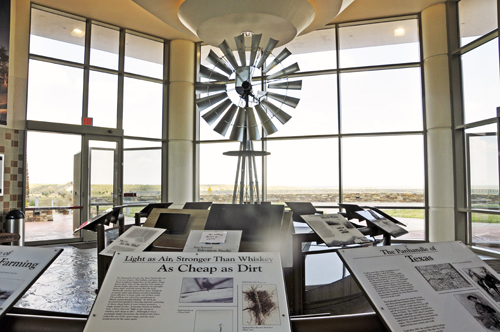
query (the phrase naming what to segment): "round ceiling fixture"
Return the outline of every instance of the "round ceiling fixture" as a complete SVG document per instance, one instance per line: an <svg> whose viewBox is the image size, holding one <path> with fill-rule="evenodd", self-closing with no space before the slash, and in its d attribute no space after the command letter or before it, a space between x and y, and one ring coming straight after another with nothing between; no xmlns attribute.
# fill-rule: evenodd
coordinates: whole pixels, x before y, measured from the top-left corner
<svg viewBox="0 0 500 332"><path fill-rule="evenodd" d="M207 44L218 45L229 36L239 35L243 31L253 31L258 28L263 40L267 40L272 37L279 41L278 46L286 44L292 40L300 33L311 24L315 16L314 7L306 0L228 0L186 0L179 6L178 15L181 22L191 31ZM228 46L235 49L236 45L229 39Z"/></svg>

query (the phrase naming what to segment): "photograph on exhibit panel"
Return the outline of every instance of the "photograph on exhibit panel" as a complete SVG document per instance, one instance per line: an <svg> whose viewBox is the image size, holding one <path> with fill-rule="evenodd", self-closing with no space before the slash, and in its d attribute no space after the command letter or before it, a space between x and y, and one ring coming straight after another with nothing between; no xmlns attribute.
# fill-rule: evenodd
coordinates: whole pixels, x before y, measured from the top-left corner
<svg viewBox="0 0 500 332"><path fill-rule="evenodd" d="M24 280L18 279L14 279L0 278L0 306L11 296L18 287L24 283Z"/></svg>
<svg viewBox="0 0 500 332"><path fill-rule="evenodd" d="M481 289L485 291L488 296L496 302L500 302L500 290L499 288L500 284L500 280L494 275L484 267L480 266L481 267L467 268L463 269L466 275L470 277L475 284Z"/></svg>
<svg viewBox="0 0 500 332"><path fill-rule="evenodd" d="M430 265L418 266L416 268L428 283L433 287L435 291L439 291L454 290L458 289L471 287L471 285L451 264L447 263L441 264L434 264Z"/></svg>
<svg viewBox="0 0 500 332"><path fill-rule="evenodd" d="M243 325L246 326L271 325L280 325L280 313L278 304L277 291L276 285L268 284L261 284L254 283L250 284L242 284L242 294L243 304L242 308L243 320Z"/></svg>
<svg viewBox="0 0 500 332"><path fill-rule="evenodd" d="M455 298L462 304L469 314L473 316L482 328L487 331L500 331L500 316L497 309L484 297L478 293L464 293L455 295Z"/></svg>
<svg viewBox="0 0 500 332"><path fill-rule="evenodd" d="M179 303L233 303L233 278L205 277L200 278L196 277L185 277L182 282L180 298Z"/></svg>

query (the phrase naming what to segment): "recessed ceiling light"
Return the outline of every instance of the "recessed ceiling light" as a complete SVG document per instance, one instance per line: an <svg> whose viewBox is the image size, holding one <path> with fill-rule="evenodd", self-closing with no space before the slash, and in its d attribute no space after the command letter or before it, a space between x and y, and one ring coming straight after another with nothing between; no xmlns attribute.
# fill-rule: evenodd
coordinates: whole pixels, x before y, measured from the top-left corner
<svg viewBox="0 0 500 332"><path fill-rule="evenodd" d="M398 29L394 29L394 36L404 36L405 34L405 29L403 28L396 28Z"/></svg>
<svg viewBox="0 0 500 332"><path fill-rule="evenodd" d="M85 31L84 31L80 29L76 28L72 30L71 35L79 38L83 37L85 35Z"/></svg>

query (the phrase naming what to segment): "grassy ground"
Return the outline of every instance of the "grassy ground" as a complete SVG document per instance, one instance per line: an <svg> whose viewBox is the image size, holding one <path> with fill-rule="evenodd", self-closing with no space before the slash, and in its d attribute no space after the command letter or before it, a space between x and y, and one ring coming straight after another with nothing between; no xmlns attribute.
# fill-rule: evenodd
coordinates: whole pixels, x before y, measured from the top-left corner
<svg viewBox="0 0 500 332"><path fill-rule="evenodd" d="M383 210L388 214L396 218L405 218L420 219L424 219L425 213L423 209L394 209L392 210ZM485 214L473 213L472 216L472 222L489 223L500 223L500 216L498 215Z"/></svg>

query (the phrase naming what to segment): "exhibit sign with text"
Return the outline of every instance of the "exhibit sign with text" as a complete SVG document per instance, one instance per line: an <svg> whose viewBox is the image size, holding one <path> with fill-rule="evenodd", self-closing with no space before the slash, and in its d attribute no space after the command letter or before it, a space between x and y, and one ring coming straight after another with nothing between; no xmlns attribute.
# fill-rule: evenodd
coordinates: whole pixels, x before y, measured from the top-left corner
<svg viewBox="0 0 500 332"><path fill-rule="evenodd" d="M128 230L121 235L102 251L99 254L112 257L115 252L142 252L149 246L162 234L167 230L165 229L153 228L147 227L135 226L131 226Z"/></svg>
<svg viewBox="0 0 500 332"><path fill-rule="evenodd" d="M187 240L183 252L238 252L239 250L241 240L242 232L241 230L212 230L208 231L204 230L191 230Z"/></svg>
<svg viewBox="0 0 500 332"><path fill-rule="evenodd" d="M147 252L135 254L116 252L88 319L84 332L97 331L118 332L136 330L144 332L157 331L160 326L168 326L169 331L217 332L256 331L264 329L268 331L291 331L287 306L281 262L279 253L213 253Z"/></svg>
<svg viewBox="0 0 500 332"><path fill-rule="evenodd" d="M323 214L321 215L303 215L301 216L316 234L318 234L328 247L356 244L366 244L372 242L364 236L361 232L344 217L340 214Z"/></svg>
<svg viewBox="0 0 500 332"><path fill-rule="evenodd" d="M62 249L25 247L19 246L0 246L0 318L4 316L10 309L22 296L60 254L63 250Z"/></svg>
<svg viewBox="0 0 500 332"><path fill-rule="evenodd" d="M361 287L384 323L390 331L406 332L457 331L500 331L500 278L497 273L461 242L455 241L405 245L344 249L337 252Z"/></svg>

